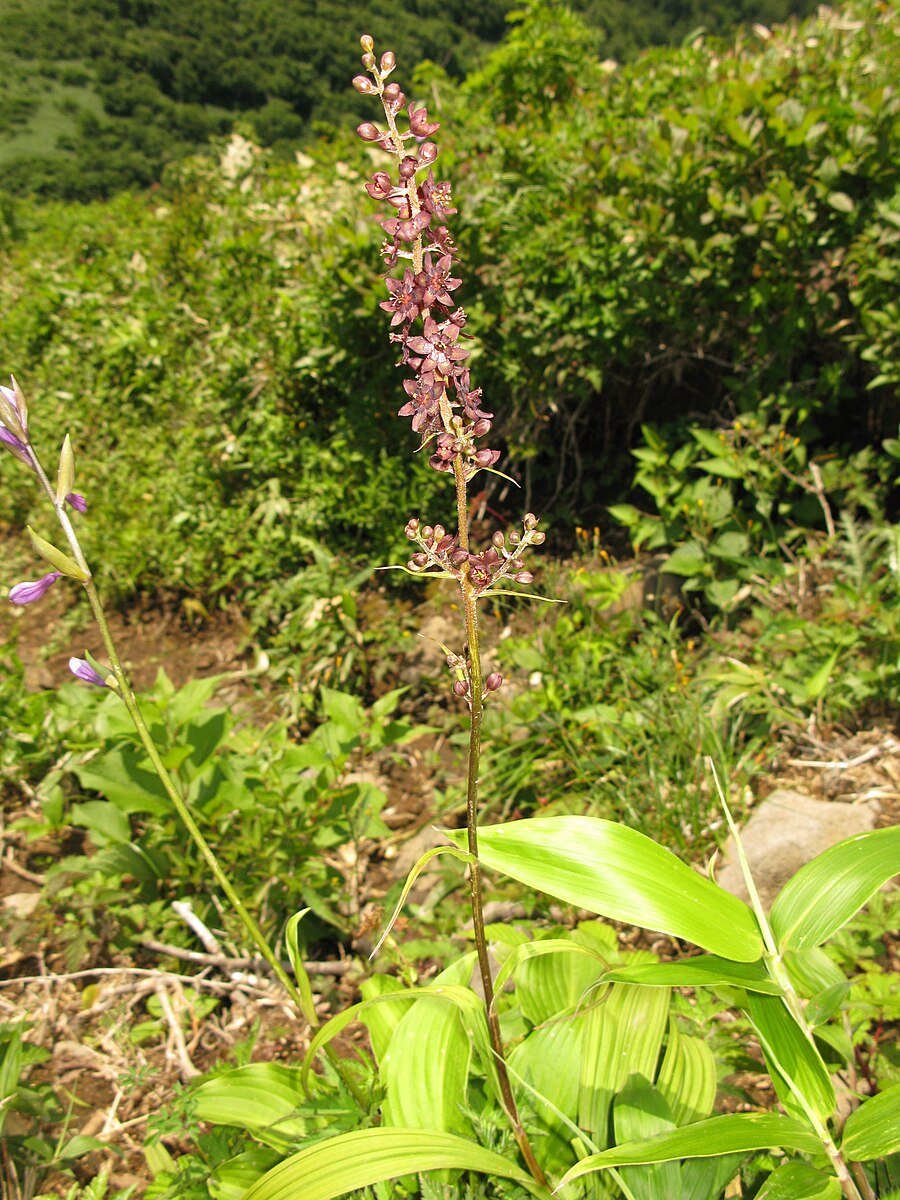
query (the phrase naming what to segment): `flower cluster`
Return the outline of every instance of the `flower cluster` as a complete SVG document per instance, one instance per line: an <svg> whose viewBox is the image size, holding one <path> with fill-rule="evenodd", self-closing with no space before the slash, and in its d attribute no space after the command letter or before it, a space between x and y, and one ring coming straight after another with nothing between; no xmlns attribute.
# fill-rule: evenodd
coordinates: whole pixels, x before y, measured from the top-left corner
<svg viewBox="0 0 900 1200"><path fill-rule="evenodd" d="M420 547L407 563L407 569L416 574L446 575L462 581L464 569L474 596L482 596L495 590L502 581L529 584L533 581L533 574L524 568L523 555L530 547L540 545L545 541L545 534L537 529L538 522L534 514L529 513L524 517L522 534L513 530L508 537L500 531L494 533L489 547L478 555L460 546L458 537L448 533L442 525L422 525L417 518L410 519L405 529L406 537Z"/></svg>
<svg viewBox="0 0 900 1200"><path fill-rule="evenodd" d="M466 316L452 295L462 283L454 274L457 251L445 221L455 213L449 183L436 180L432 168L439 151L430 138L440 126L428 118L427 109L409 102L397 84L384 82L396 66L394 54L386 51L377 66L371 36L362 36L363 64L372 77L355 76L353 86L362 94L380 96L387 128L366 121L357 128L358 136L398 159L396 181L387 171L376 171L365 187L369 195L390 205L396 213L380 222L388 236L381 249L389 272L403 262L402 277L386 276L389 297L380 306L391 315L391 340L400 347L400 364L409 367L413 375L403 383L408 398L397 415L411 418L412 429L422 438L420 448L434 441L430 464L436 470L451 473L457 460L467 482L480 470L495 466L500 452L478 444L491 429L493 414L481 408L481 389L472 389L464 345ZM407 128L401 132L396 119L405 108Z"/></svg>

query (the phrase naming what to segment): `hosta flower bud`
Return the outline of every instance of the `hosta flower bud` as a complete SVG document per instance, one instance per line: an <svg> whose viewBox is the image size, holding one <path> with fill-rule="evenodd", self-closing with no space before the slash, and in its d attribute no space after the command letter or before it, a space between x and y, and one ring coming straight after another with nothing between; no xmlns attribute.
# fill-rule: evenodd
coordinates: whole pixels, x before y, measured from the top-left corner
<svg viewBox="0 0 900 1200"><path fill-rule="evenodd" d="M82 514L87 513L87 503L85 497L78 493L70 492L65 498L67 503L75 510Z"/></svg>
<svg viewBox="0 0 900 1200"><path fill-rule="evenodd" d="M364 122L358 126L356 131L358 136L364 141L369 142L377 141L381 137L381 133L375 125L370 122Z"/></svg>
<svg viewBox="0 0 900 1200"><path fill-rule="evenodd" d="M63 577L61 572L54 571L45 575L37 581L27 581L11 587L8 598L11 603L22 606L39 601L58 579Z"/></svg>
<svg viewBox="0 0 900 1200"><path fill-rule="evenodd" d="M86 660L73 657L69 661L69 669L76 677L85 682L101 687L106 687L106 681Z"/></svg>
<svg viewBox="0 0 900 1200"><path fill-rule="evenodd" d="M498 690L502 684L503 678L499 672L492 672L487 677L485 681L485 687L486 691L491 692Z"/></svg>
<svg viewBox="0 0 900 1200"><path fill-rule="evenodd" d="M363 34L360 38L360 45L364 52L368 53L372 53L374 49L374 41L370 34Z"/></svg>
<svg viewBox="0 0 900 1200"><path fill-rule="evenodd" d="M383 74L387 74L395 68L396 64L396 59L394 53L391 51L387 51L381 56L380 67Z"/></svg>

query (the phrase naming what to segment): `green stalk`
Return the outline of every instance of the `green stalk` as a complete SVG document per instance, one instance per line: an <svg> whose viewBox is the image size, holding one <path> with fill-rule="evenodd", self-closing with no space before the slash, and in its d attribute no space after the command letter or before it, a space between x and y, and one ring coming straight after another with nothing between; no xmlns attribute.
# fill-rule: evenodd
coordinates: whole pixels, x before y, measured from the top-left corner
<svg viewBox="0 0 900 1200"><path fill-rule="evenodd" d="M83 584L107 653L118 690L149 759L175 810L251 940L295 1005L311 1027L316 1028L319 1023L308 978L303 973L299 987L290 978L255 919L241 900L195 820L187 803L164 763L150 733L133 689L119 657L93 577L63 500L59 499L33 449L29 447L36 475L52 504L70 547L75 561L87 577ZM366 1108L365 1097L341 1060L332 1053L329 1057L343 1081L361 1107Z"/></svg>

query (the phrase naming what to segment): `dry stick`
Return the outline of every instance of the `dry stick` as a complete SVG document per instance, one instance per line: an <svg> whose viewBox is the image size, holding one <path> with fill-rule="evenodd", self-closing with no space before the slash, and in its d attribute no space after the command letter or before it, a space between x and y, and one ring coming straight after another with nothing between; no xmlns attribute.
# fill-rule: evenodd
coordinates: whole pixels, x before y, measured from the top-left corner
<svg viewBox="0 0 900 1200"><path fill-rule="evenodd" d="M220 954L212 954L191 950L150 939L145 939L140 943L141 947L152 952L200 965L217 967L227 970L259 970L267 965L264 960L257 956L231 957ZM345 959L332 962L304 961L303 966L308 974L339 977L353 970L354 963Z"/></svg>
<svg viewBox="0 0 900 1200"><path fill-rule="evenodd" d="M136 697L118 654L90 569L65 506L65 499L59 499L33 449L29 446L30 458L36 474L52 504L78 566L84 574L83 585L100 632L120 694L154 770L178 815L245 929L285 990L311 1027L318 1027L319 1021L310 991L308 997L294 984L272 949L256 920L244 905L205 838L161 757L144 719ZM336 1053L332 1052L328 1056L343 1082L362 1108L368 1106L365 1096Z"/></svg>

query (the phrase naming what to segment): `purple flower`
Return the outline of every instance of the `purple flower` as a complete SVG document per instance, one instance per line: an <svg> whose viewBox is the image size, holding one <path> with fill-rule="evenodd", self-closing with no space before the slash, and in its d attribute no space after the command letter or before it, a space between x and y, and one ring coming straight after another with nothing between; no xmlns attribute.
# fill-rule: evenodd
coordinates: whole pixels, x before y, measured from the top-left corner
<svg viewBox="0 0 900 1200"><path fill-rule="evenodd" d="M417 277L407 268L402 279L387 278L386 285L391 295L389 300L380 303L381 308L392 313L391 326L414 320L419 314L422 295L422 289Z"/></svg>
<svg viewBox="0 0 900 1200"><path fill-rule="evenodd" d="M0 443L7 445L14 456L27 465L32 466L31 461L26 447L22 441L7 429L7 427L0 421Z"/></svg>
<svg viewBox="0 0 900 1200"><path fill-rule="evenodd" d="M443 375L450 375L453 371L453 365L467 358L469 353L456 344L459 334L459 327L449 322L439 325L429 316L424 323L424 336L418 336L408 339L408 346L415 354L424 356L421 360L413 363L414 369L420 370L423 374L436 371Z"/></svg>
<svg viewBox="0 0 900 1200"><path fill-rule="evenodd" d="M11 603L18 605L26 605L40 600L53 584L63 576L61 572L54 571L49 573L38 580L23 582L10 589L8 598Z"/></svg>
<svg viewBox="0 0 900 1200"><path fill-rule="evenodd" d="M429 137L440 128L438 123L428 121L427 110L424 106L418 110L411 101L407 111L410 131L417 137L424 138Z"/></svg>
<svg viewBox="0 0 900 1200"><path fill-rule="evenodd" d="M457 212L456 208L452 207L451 192L451 184L447 182L435 182L433 172L429 171L428 179L422 184L420 191L423 207L443 222L449 216Z"/></svg>
<svg viewBox="0 0 900 1200"><path fill-rule="evenodd" d="M81 494L72 492L66 496L66 500L72 508L82 514L87 513L87 503L85 497Z"/></svg>
<svg viewBox="0 0 900 1200"><path fill-rule="evenodd" d="M448 308L453 305L453 298L449 293L460 286L461 280L450 276L452 261L450 254L441 257L436 265L432 265L431 256L426 253L425 258L425 266L426 284L422 304L423 308L431 308L435 303Z"/></svg>
<svg viewBox="0 0 900 1200"><path fill-rule="evenodd" d="M97 686L102 687L106 686L104 678L85 660L73 657L69 661L69 669L76 677L85 682Z"/></svg>

